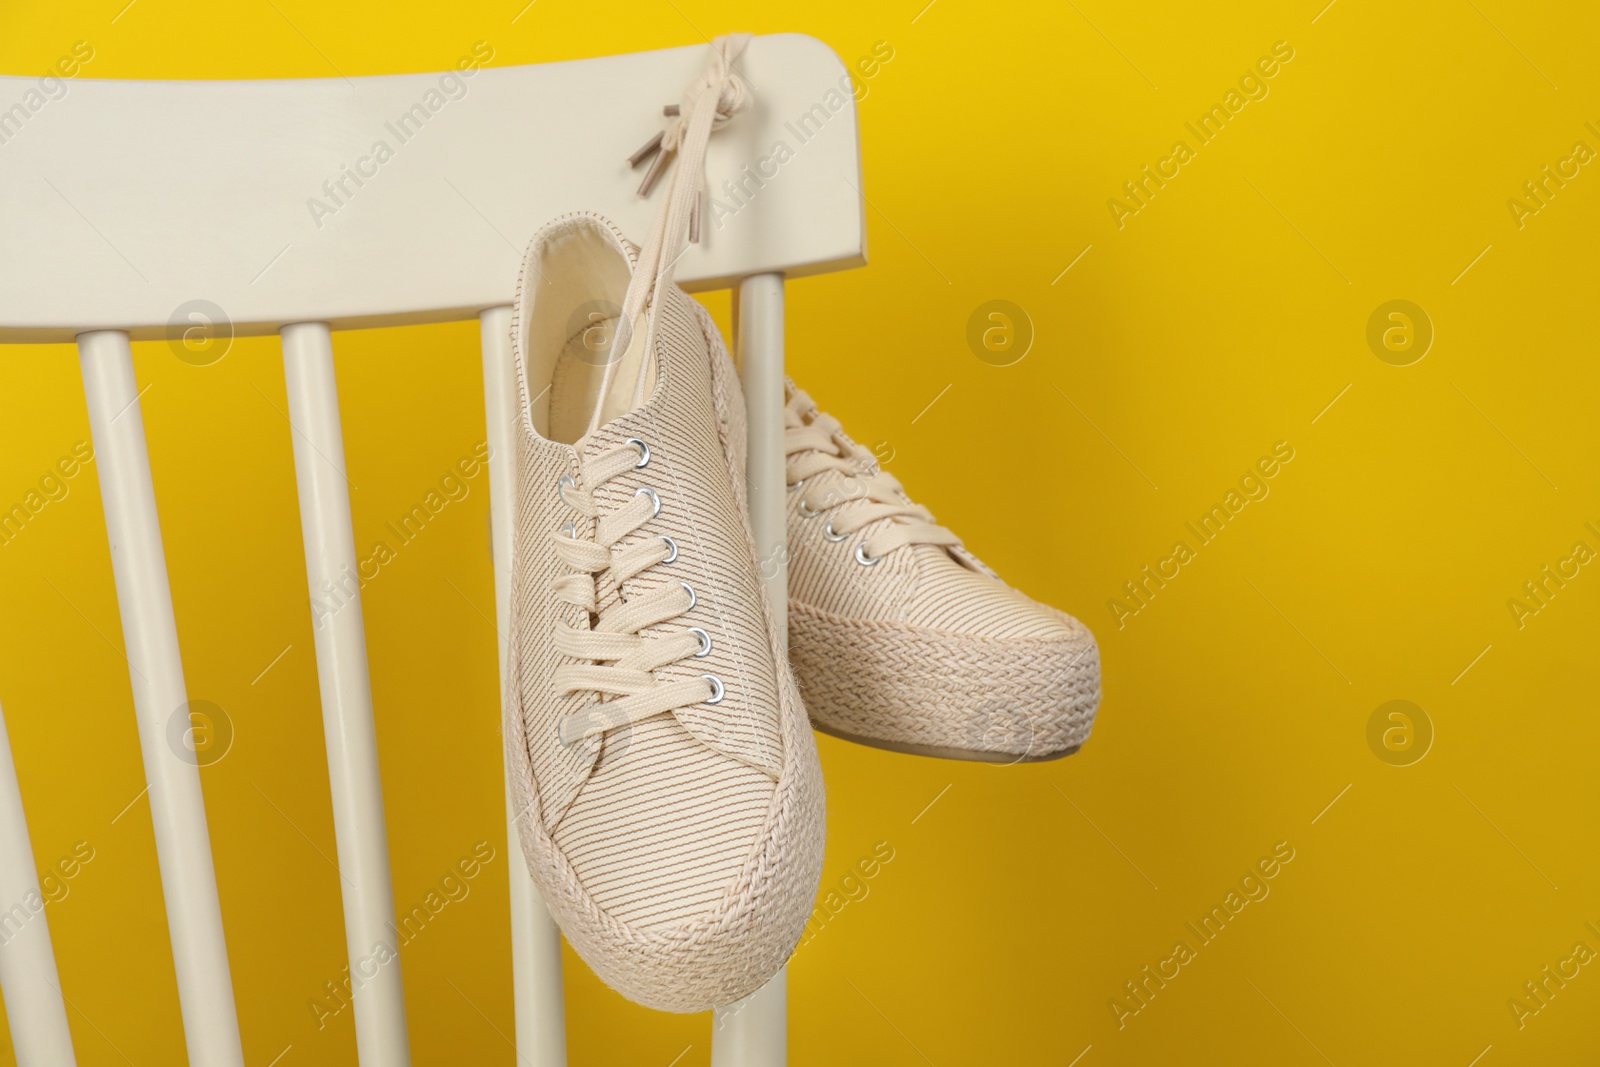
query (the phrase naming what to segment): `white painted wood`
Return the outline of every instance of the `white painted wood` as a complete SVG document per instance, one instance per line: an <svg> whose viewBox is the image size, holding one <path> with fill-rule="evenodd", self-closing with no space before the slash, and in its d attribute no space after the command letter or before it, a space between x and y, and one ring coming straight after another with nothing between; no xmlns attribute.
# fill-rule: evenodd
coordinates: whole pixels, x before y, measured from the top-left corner
<svg viewBox="0 0 1600 1067"><path fill-rule="evenodd" d="M362 610L330 332L326 324L312 322L287 325L281 330L285 372L326 743L359 1062L365 1067L406 1067L410 1060Z"/></svg>
<svg viewBox="0 0 1600 1067"><path fill-rule="evenodd" d="M734 308L734 346L747 409L748 473L751 524L766 590L780 631L780 644L787 649L787 564L785 504L786 490L784 443L784 277L780 274L770 273L745 278L737 287Z"/></svg>
<svg viewBox="0 0 1600 1067"><path fill-rule="evenodd" d="M521 848L507 767L507 861L509 865L516 1051L521 1067L562 1067L566 1062L566 1049L560 932L534 885ZM515 428L518 424L516 382L510 331L512 307L499 305L480 314L491 503L491 538L495 585L497 645L503 709L510 663L509 619L512 578L512 547L515 519Z"/></svg>
<svg viewBox="0 0 1600 1067"><path fill-rule="evenodd" d="M178 307L198 298L218 305L241 333L271 333L288 322L323 321L335 327L465 319L508 301L526 241L552 216L574 209L599 210L642 241L657 204L634 195L640 178L624 160L661 127L661 105L676 102L705 65L705 44L682 48L532 66L473 69L470 75L409 74L377 77L256 81L67 81L65 95L42 106L3 145L0 200L0 340L65 340L86 328L121 328L140 338L160 336ZM709 193L704 239L677 266L677 280L690 289L720 288L750 274L778 270L795 277L864 263L864 232L856 119L845 66L825 44L799 34L755 37L740 65L755 89L755 106L712 138L707 159ZM2 77L0 102L23 98L36 78ZM415 105L427 116L402 129L397 121ZM747 195L736 201L724 183L744 180ZM378 164L372 148L385 142L393 156ZM313 199L338 209L314 219ZM472 61L474 43L463 41L460 55Z"/></svg>
<svg viewBox="0 0 1600 1067"><path fill-rule="evenodd" d="M363 627L358 591L329 329L464 319L481 313L502 681L507 667L515 405L507 306L527 239L556 214L597 209L642 241L657 206L634 195L640 177L623 160L660 127L660 105L675 102L704 66L705 45L539 66L491 68L493 42L464 43L456 73L270 81L137 82L76 79L4 137L0 201L0 343L79 340L190 1058L195 1067L243 1067L197 768L165 743L165 727L186 698L128 340L177 334L194 302L206 302L204 317L242 334L282 333L309 583L314 598L332 581L340 603L313 617L349 951L354 980L358 1052L363 1065L407 1064L408 1054ZM786 623L782 437L783 279L864 264L865 230L856 119L844 65L821 41L790 34L756 37L739 66L755 89L756 105L710 141L704 238L677 263L677 281L691 290L737 285L736 336L749 412L752 520L778 625ZM560 935L532 886L514 828L508 833L518 1064L552 1067L565 1063ZM750 998L715 1014L715 1067L779 1067L787 1058L784 973ZM35 79L0 77L0 101L23 98ZM15 847L15 820L0 810L0 847Z"/></svg>
<svg viewBox="0 0 1600 1067"><path fill-rule="evenodd" d="M45 914L45 899L41 893L3 712L0 712L0 980L16 1063L21 1067L71 1067L76 1063Z"/></svg>
<svg viewBox="0 0 1600 1067"><path fill-rule="evenodd" d="M712 1067L785 1067L787 1059L787 972L786 966L757 991L733 1005L713 1012Z"/></svg>
<svg viewBox="0 0 1600 1067"><path fill-rule="evenodd" d="M184 749L168 742L170 717L187 715L187 700L172 603L128 335L118 330L80 334L77 341L132 688L189 1063L194 1067L244 1067L197 762L180 756Z"/></svg>
<svg viewBox="0 0 1600 1067"><path fill-rule="evenodd" d="M735 347L747 410L748 480L751 525L762 575L779 634L780 647L787 649L787 556L785 523L784 388L784 276L779 273L764 273L742 279L735 292L734 319ZM786 969L744 1000L713 1013L712 1067L785 1067L787 1054L787 992Z"/></svg>

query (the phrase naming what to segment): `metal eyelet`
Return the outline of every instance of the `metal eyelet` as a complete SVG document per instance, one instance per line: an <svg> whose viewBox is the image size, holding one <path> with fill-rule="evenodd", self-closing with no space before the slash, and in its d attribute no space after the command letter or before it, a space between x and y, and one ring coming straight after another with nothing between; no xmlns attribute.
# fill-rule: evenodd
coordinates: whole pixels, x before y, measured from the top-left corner
<svg viewBox="0 0 1600 1067"><path fill-rule="evenodd" d="M799 513L803 519L812 519L820 515L821 511L813 511L807 508L804 498L799 501L798 507Z"/></svg>
<svg viewBox="0 0 1600 1067"><path fill-rule="evenodd" d="M696 627L689 627L686 631L697 636L700 642L700 649L692 654L696 658L704 658L711 652L713 645L711 636L704 629Z"/></svg>
<svg viewBox="0 0 1600 1067"><path fill-rule="evenodd" d="M558 477L557 488L557 494L562 503L569 507L573 506L565 499L565 490L570 487L575 488L576 483L570 473L563 473Z"/></svg>
<svg viewBox="0 0 1600 1067"><path fill-rule="evenodd" d="M791 483L786 483L786 487L788 491L794 491L802 488L805 484L805 479L801 479Z"/></svg>
<svg viewBox="0 0 1600 1067"><path fill-rule="evenodd" d="M570 538L576 539L575 521L568 520L559 527L558 531Z"/></svg>
<svg viewBox="0 0 1600 1067"><path fill-rule="evenodd" d="M857 545L854 554L856 561L863 566L873 566L882 561L883 557L870 557L865 554L865 540Z"/></svg>
<svg viewBox="0 0 1600 1067"><path fill-rule="evenodd" d="M831 542L838 542L847 539L848 534L835 534L831 520L826 525L823 532L824 537Z"/></svg>
<svg viewBox="0 0 1600 1067"><path fill-rule="evenodd" d="M653 508L650 518L653 518L659 515L662 507L661 501L655 490L647 486L640 486L635 493L635 497L642 495L646 496L651 500Z"/></svg>
<svg viewBox="0 0 1600 1067"><path fill-rule="evenodd" d="M685 612L694 610L697 603L697 598L695 592L689 584L680 580L679 583L688 594L690 598L690 602Z"/></svg>
<svg viewBox="0 0 1600 1067"><path fill-rule="evenodd" d="M720 703L725 697L725 686L717 676L710 674L703 674L699 676L711 683L713 690L712 695L706 699L703 703L714 705Z"/></svg>
<svg viewBox="0 0 1600 1067"><path fill-rule="evenodd" d="M651 458L651 452L647 444L638 438L629 438L623 443L635 446L641 454L641 458L635 465L634 469L642 469L648 466Z"/></svg>
<svg viewBox="0 0 1600 1067"><path fill-rule="evenodd" d="M675 562L678 558L678 547L673 539L665 535L658 535L663 542L668 546L669 554L661 563L668 564Z"/></svg>

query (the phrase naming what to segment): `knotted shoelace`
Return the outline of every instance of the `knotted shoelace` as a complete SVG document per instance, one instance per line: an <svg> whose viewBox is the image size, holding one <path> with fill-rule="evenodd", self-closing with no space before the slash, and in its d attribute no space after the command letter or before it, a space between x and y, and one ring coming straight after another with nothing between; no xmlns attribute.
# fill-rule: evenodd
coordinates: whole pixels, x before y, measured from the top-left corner
<svg viewBox="0 0 1600 1067"><path fill-rule="evenodd" d="M601 395L606 395L622 353L628 352L639 315L646 314L646 340L651 342L662 301L657 298L671 283L675 266L689 245L689 225L705 183L705 155L711 133L724 127L740 111L747 109L754 101L749 85L733 67L752 39L750 34L733 34L714 39L706 71L685 90L676 115L669 118L661 139L662 159L675 154L676 164L624 298L603 380ZM647 376L642 364L634 389L632 407L641 405Z"/></svg>
<svg viewBox="0 0 1600 1067"><path fill-rule="evenodd" d="M785 406L786 477L791 489L800 489L823 473L835 470L845 477L808 490L799 505L809 518L829 513L825 534L833 540L841 540L884 519L894 520L874 531L858 548L858 560L874 562L895 550L912 545L960 546L960 538L937 524L928 509L910 501L895 477L879 469L870 454L844 436L840 422L819 410L807 394L796 388Z"/></svg>
<svg viewBox="0 0 1600 1067"><path fill-rule="evenodd" d="M568 746L598 738L607 731L695 704L720 702L723 684L711 674L665 682L654 672L672 663L709 652L712 640L704 631L689 627L677 633L645 635L641 632L686 614L696 605L692 588L680 580L631 599L624 597L624 583L659 564L676 559L678 546L664 535L617 547L658 514L662 504L653 490L639 488L626 506L605 512L596 503L595 491L611 480L650 463L647 445L631 441L580 462L579 478L563 477L561 499L594 524L594 540L579 538L573 523L551 534L557 557L572 570L552 584L556 600L588 612L589 629L558 623L554 643L558 652L580 662L558 666L552 680L559 695L594 692L600 699L560 719L560 739ZM705 180L704 161L709 136L752 102L748 84L732 69L751 37L741 33L715 39L705 73L689 86L662 136L662 152L677 155L676 166L625 295L599 395L608 395L619 358L631 345L634 324L643 318L646 345L652 347L661 298L688 243L689 220ZM642 405L648 355L635 382L632 408Z"/></svg>

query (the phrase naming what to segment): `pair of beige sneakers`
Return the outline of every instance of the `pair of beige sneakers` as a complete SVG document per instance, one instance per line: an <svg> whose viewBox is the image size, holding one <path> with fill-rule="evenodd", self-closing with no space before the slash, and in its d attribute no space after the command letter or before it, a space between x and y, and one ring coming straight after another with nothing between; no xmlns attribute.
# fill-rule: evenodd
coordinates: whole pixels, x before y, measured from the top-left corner
<svg viewBox="0 0 1600 1067"><path fill-rule="evenodd" d="M570 943L603 980L632 1000L666 1011L701 1011L746 997L779 970L797 943L819 884L824 835L823 783L811 728L896 751L1005 762L1054 758L1075 751L1088 732L1099 696L1095 642L1081 623L1008 589L801 392L790 386L786 411L791 667L780 646L754 554L745 498L745 412L734 368L711 317L670 280L691 228L708 135L748 102L748 89L732 68L746 37L718 39L706 77L689 90L662 143L678 157L662 210L642 251L598 214L563 215L534 237L524 262L512 327L520 390L510 678L505 729L521 840L536 885Z"/></svg>

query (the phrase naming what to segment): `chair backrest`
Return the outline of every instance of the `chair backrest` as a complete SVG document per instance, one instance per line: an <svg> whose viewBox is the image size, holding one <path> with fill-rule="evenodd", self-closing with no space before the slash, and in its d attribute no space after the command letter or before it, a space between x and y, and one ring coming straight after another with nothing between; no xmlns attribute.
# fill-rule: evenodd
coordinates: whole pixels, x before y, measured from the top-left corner
<svg viewBox="0 0 1600 1067"><path fill-rule="evenodd" d="M243 1067L197 761L169 743L171 719L189 714L129 340L209 333L281 334L310 589L344 580L356 567L330 329L478 318L482 329L497 602L503 643L509 593L515 405L508 321L523 247L550 217L575 209L599 210L641 241L656 204L640 198L628 157L661 128L661 113L705 67L704 45L540 66L487 68L488 48L474 48L447 73L288 81L139 82L0 78L0 343L77 341L105 510L189 1058L202 1067ZM737 66L754 88L755 106L711 139L701 240L679 261L676 279L688 289L739 286L737 335L750 419L751 521L759 552L779 564L762 577L783 618L782 279L864 264L865 233L856 120L849 73L826 45L801 35L756 37ZM365 980L354 993L358 1053L363 1063L409 1063L359 592L349 590L354 606L313 627L329 764L349 961ZM530 882L513 825L508 832L518 1061L540 1067L564 1062L558 937ZM72 1049L44 915L0 943L0 975L19 1064L71 1064ZM784 1059L782 978L719 1026L716 1063L766 1067ZM0 907L39 896L11 755L0 723Z"/></svg>
<svg viewBox="0 0 1600 1067"><path fill-rule="evenodd" d="M534 231L556 214L577 208L596 209L642 240L655 203L635 195L640 178L626 158L661 127L661 107L675 103L704 65L704 45L543 65L486 69L472 50L448 73L267 81L62 81L54 99L33 79L0 76L0 186L0 341L68 341L87 329L122 329L136 339L160 336L174 310L199 299L221 308L240 334L275 332L282 324L318 320L339 328L467 318L510 299L522 250ZM756 37L738 66L755 88L755 107L713 138L709 151L706 239L679 262L678 279L686 288L720 288L751 274L773 271L795 276L861 265L865 246L855 114L847 70L827 45L800 34Z"/></svg>

